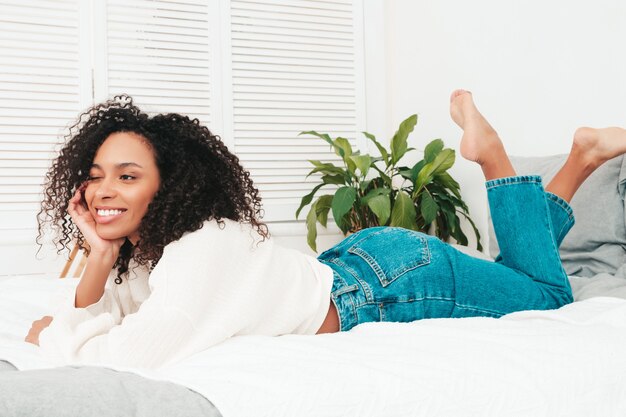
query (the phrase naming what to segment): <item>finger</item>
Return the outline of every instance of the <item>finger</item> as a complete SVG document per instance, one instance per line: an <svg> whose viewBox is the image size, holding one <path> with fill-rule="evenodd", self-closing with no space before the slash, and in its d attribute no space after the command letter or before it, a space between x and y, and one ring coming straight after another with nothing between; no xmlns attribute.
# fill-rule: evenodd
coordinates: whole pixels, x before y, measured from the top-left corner
<svg viewBox="0 0 626 417"><path fill-rule="evenodd" d="M73 214L75 214L78 218L78 216L82 216L87 210L85 208L81 203L82 196L81 195L79 191L78 190L74 197L73 197L69 201L68 209L68 213L74 218Z"/></svg>
<svg viewBox="0 0 626 417"><path fill-rule="evenodd" d="M76 202L72 200L70 200L70 202L68 206L68 212L74 221L75 223L81 213L78 212L78 208Z"/></svg>

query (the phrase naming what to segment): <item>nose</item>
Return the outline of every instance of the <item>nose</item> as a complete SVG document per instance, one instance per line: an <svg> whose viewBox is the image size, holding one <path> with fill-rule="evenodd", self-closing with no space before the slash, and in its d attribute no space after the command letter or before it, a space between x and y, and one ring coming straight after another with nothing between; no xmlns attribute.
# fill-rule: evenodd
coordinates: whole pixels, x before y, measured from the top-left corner
<svg viewBox="0 0 626 417"><path fill-rule="evenodd" d="M112 180L113 179L103 178L96 185L95 183L94 197L100 200L115 197L116 193L115 187Z"/></svg>

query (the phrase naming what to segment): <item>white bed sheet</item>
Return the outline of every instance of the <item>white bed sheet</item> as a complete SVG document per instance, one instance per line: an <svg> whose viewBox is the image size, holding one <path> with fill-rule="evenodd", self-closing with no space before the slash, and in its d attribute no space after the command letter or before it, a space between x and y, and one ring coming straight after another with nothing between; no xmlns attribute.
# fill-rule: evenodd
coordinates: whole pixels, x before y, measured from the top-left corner
<svg viewBox="0 0 626 417"><path fill-rule="evenodd" d="M101 365L123 371L130 371L149 378L174 382L199 392L215 404L224 417L257 416L482 416L569 416L626 416L626 300L612 297L596 297L568 305L558 310L518 312L499 319L482 318L424 320L412 323L381 323L361 325L346 333L311 336L290 335L278 337L249 336L234 338L176 364L154 371ZM17 277L0 281L0 359L8 360L20 369L44 368L54 366L40 357L35 346L22 341L32 321L46 314L50 296L61 287L75 285L78 280L60 280L52 278Z"/></svg>

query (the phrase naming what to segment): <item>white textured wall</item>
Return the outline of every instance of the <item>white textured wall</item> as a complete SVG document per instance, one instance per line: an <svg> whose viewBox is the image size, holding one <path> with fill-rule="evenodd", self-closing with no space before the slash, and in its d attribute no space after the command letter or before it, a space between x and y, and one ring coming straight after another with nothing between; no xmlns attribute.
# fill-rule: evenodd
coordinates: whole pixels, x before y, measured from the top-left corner
<svg viewBox="0 0 626 417"><path fill-rule="evenodd" d="M457 148L461 133L448 116L448 96L453 89L461 87L473 91L479 107L499 132L511 154L522 155L546 155L568 151L572 134L577 126L626 125L626 3L620 0L572 1L557 0L547 1L448 0L444 1L410 0L360 0L364 2L365 52L367 95L367 130L384 140L390 138L399 122L412 113L419 113L420 119L409 146L421 148L432 138L443 138L448 146ZM459 159L452 173L461 184L464 197L470 206L473 217L486 235L486 205L480 169ZM279 243L312 254L306 244L304 224L295 225L276 225L271 228ZM327 231L319 227L318 247L322 251L342 239L335 226ZM22 262L31 262L37 248L33 245L33 253L28 258L4 260L0 273L16 273L8 266L17 266ZM49 248L39 255L59 268L64 260L54 257Z"/></svg>
<svg viewBox="0 0 626 417"><path fill-rule="evenodd" d="M393 0L385 2L385 28L387 104L386 109L387 130L392 133L399 122L409 114L417 112L421 117L411 145L420 148L430 139L440 137L450 146L458 148L460 131L449 118L449 93L458 87L472 90L479 108L498 131L511 155L543 155L568 152L573 133L578 126L626 125L626 3L620 0L574 1L539 1L456 0L438 1ZM480 169L472 164L459 162L452 172L462 184L464 196L470 204L473 216L486 228L486 217Z"/></svg>

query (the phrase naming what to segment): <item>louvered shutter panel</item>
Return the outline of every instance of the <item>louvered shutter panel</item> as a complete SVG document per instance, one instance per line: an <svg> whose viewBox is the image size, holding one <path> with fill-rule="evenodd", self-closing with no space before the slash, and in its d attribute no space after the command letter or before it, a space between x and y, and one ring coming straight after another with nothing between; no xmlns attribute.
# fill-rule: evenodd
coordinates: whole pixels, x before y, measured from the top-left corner
<svg viewBox="0 0 626 417"><path fill-rule="evenodd" d="M0 1L0 234L4 244L34 242L36 219L42 197L42 185L48 168L69 125L73 122L86 104L81 92L81 81L79 59L79 9L77 0L37 1L15 1Z"/></svg>
<svg viewBox="0 0 626 417"><path fill-rule="evenodd" d="M129 93L139 107L150 113L177 112L197 119L211 128L211 67L209 19L209 1L191 0L177 1L109 0L107 4L106 57L106 98L121 93Z"/></svg>
<svg viewBox="0 0 626 417"><path fill-rule="evenodd" d="M325 141L309 136L297 136L300 131L314 130L348 138L356 151L356 134L359 123L357 111L358 86L356 73L360 70L356 52L355 37L354 7L351 0L323 1L285 0L262 0L244 1L232 0L230 4L232 67L234 149L260 190L266 212L265 221L284 221L295 220L295 212L301 200L319 181L319 176L305 180L306 174L314 167L306 160L311 159L331 161L338 165L340 160ZM306 217L307 208L300 216L300 220Z"/></svg>

